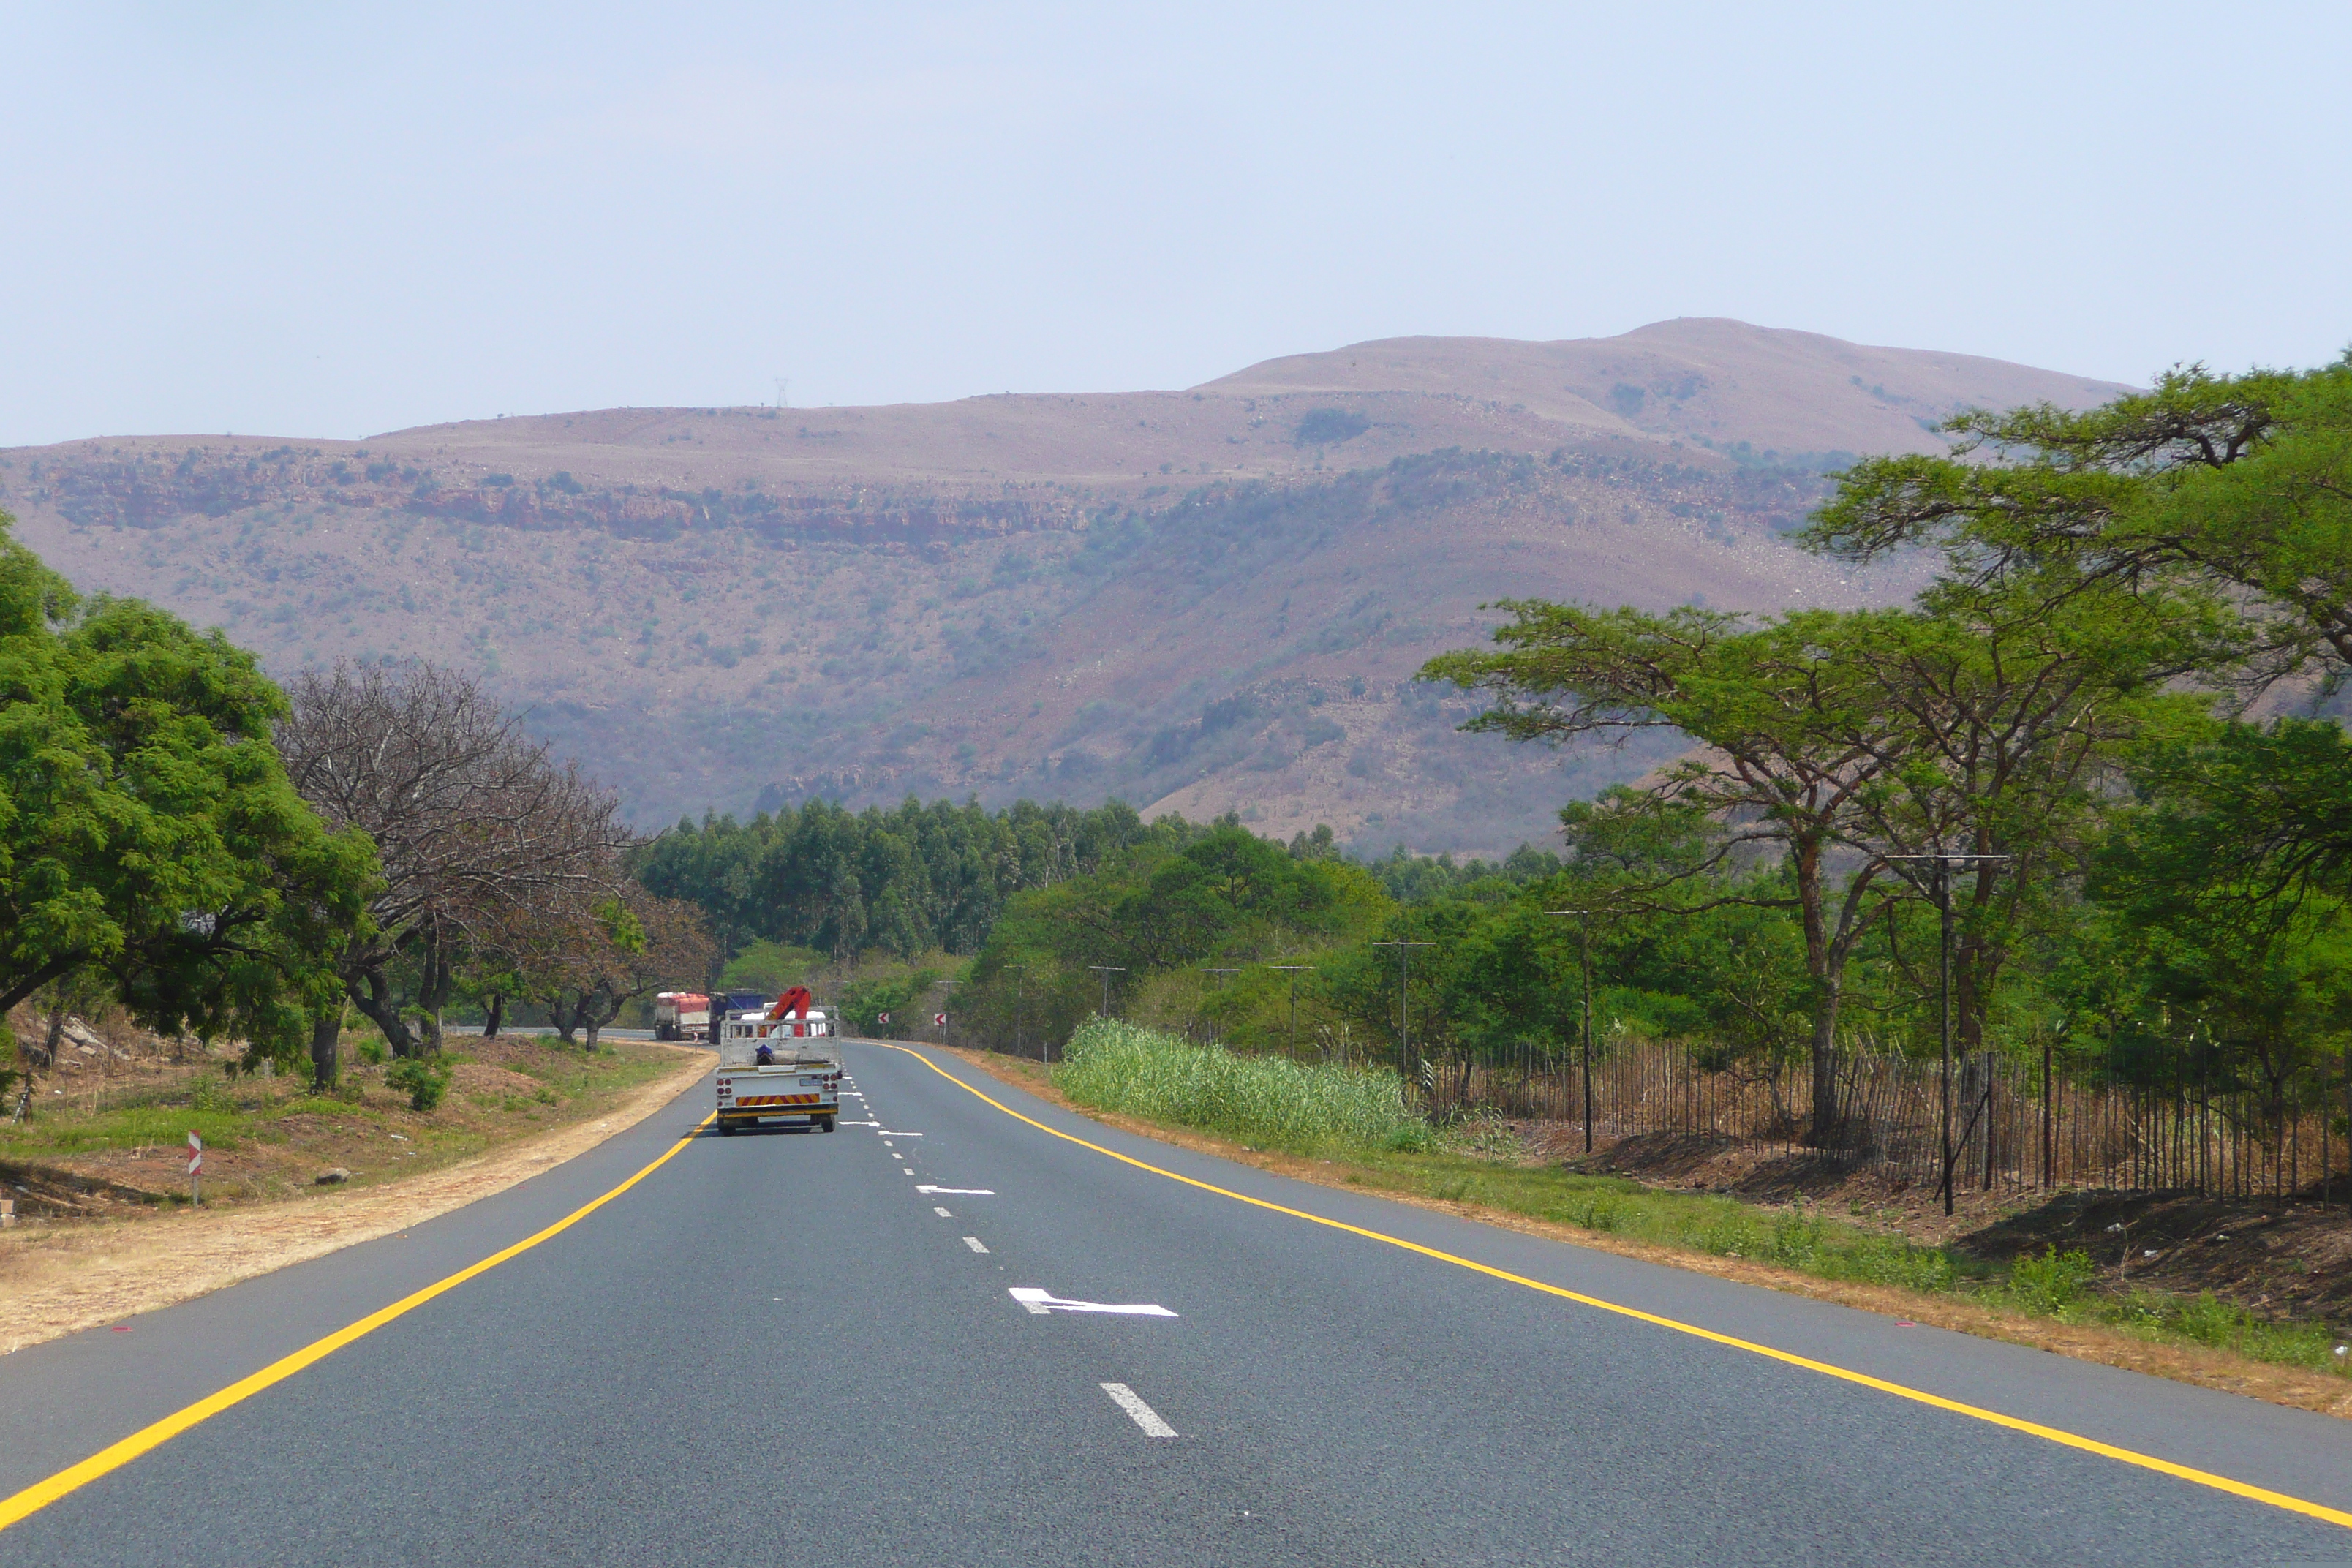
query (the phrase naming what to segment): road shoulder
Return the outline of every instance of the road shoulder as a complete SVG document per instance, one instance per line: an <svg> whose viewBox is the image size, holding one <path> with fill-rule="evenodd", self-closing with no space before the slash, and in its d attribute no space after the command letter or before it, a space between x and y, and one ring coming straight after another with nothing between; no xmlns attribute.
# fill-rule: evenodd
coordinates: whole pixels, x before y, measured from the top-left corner
<svg viewBox="0 0 2352 1568"><path fill-rule="evenodd" d="M2352 1391L2343 1381L2202 1347L2149 1342L2098 1324L2070 1323L2011 1312L1971 1300L1877 1285L1824 1279L1743 1259L1659 1246L1547 1221L1486 1205L1436 1198L1372 1181L1342 1161L1314 1160L1259 1150L1192 1130L1160 1125L1078 1105L1063 1096L1041 1064L962 1047L943 1049L976 1070L1078 1117L1123 1132L1323 1187L1387 1200L1512 1232L1852 1308L1887 1317L2342 1418L2352 1418Z"/></svg>
<svg viewBox="0 0 2352 1568"><path fill-rule="evenodd" d="M630 1091L604 1113L415 1177L359 1189L216 1213L185 1212L167 1217L102 1223L59 1245L20 1257L0 1287L0 1354L171 1305L402 1230L491 1196L585 1152L650 1117L709 1073L709 1054L696 1051L674 1070Z"/></svg>

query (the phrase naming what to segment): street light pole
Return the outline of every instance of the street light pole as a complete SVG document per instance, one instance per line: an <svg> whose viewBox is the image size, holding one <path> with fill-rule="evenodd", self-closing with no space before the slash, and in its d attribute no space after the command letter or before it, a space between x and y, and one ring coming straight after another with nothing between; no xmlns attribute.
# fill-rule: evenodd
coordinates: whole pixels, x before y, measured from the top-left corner
<svg viewBox="0 0 2352 1568"><path fill-rule="evenodd" d="M1950 981L1954 924L1949 894L1949 876L1952 866L2007 860L2008 856L1951 852L1883 857L1891 861L1927 861L1933 867L1932 888L1939 916L1939 1028L1941 1057L1941 1133L1942 1153L1941 1193L1945 1215L1951 1215L1955 1209L1954 1174L1957 1154L1953 1142Z"/></svg>
<svg viewBox="0 0 2352 1568"><path fill-rule="evenodd" d="M1399 1074L1410 1084L1413 1077L1412 1058L1410 1045L1408 996L1410 949L1435 945L1432 941L1400 941L1373 942L1372 946L1398 949L1400 960L1400 1024Z"/></svg>
<svg viewBox="0 0 2352 1568"><path fill-rule="evenodd" d="M1316 965L1282 964L1266 966L1275 970L1286 972L1290 974L1288 1044L1289 1054L1296 1058L1296 1024L1297 973L1301 972L1315 972Z"/></svg>
<svg viewBox="0 0 2352 1568"><path fill-rule="evenodd" d="M1114 973L1127 973L1125 966L1088 965L1089 969L1102 974L1103 998L1098 1016L1107 1020L1108 1016L1108 992L1110 984L1109 975Z"/></svg>
<svg viewBox="0 0 2352 1568"><path fill-rule="evenodd" d="M1590 924L1592 910L1563 910L1544 911L1547 915L1577 917L1579 921L1580 973L1582 1112L1584 1152L1589 1155L1593 1150L1591 968L1590 947Z"/></svg>

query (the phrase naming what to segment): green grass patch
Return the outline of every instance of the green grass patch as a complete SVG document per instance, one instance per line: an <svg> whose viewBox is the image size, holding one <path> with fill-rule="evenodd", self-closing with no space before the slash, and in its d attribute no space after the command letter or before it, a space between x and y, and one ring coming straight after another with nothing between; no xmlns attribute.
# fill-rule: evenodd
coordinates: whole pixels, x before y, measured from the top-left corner
<svg viewBox="0 0 2352 1568"><path fill-rule="evenodd" d="M1239 1055L1216 1047L1202 1047L1120 1021L1097 1019L1085 1024L1071 1037L1054 1081L1075 1102L1096 1109L1212 1131L1257 1146L1310 1154L1334 1148L1402 1150L1429 1147L1433 1136L1427 1124L1411 1111L1393 1072L1301 1064L1284 1058Z"/></svg>

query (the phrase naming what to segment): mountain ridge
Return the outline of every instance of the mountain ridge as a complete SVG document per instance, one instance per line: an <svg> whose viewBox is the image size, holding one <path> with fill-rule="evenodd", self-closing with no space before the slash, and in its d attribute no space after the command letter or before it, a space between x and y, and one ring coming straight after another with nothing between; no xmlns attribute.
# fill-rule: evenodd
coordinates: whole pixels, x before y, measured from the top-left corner
<svg viewBox="0 0 2352 1568"><path fill-rule="evenodd" d="M917 791L982 797L1124 795L1148 811L1237 812L1284 835L1324 820L1360 847L1494 852L1547 832L1559 802L1657 760L1605 753L1563 758L1454 731L1468 703L1409 680L1430 653L1481 638L1496 617L1480 605L1515 595L1759 609L1899 597L1910 580L1896 569L1858 575L1795 551L1784 539L1821 495L1822 464L1854 451L1938 448L1927 426L1972 401L2088 404L2125 389L2032 368L1699 319L1554 344L1420 337L1275 359L1182 391L997 396L857 409L612 409L428 426L350 442L267 437L115 437L0 452L0 504L19 514L21 537L81 587L140 594L256 647L277 673L338 658L429 657L471 669L621 790L640 824L826 793L857 805Z"/></svg>

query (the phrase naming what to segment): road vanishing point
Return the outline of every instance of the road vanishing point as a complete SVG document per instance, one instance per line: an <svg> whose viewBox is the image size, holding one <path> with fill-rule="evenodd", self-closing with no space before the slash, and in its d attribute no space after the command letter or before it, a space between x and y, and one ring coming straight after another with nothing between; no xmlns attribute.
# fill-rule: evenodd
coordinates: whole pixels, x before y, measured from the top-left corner
<svg viewBox="0 0 2352 1568"><path fill-rule="evenodd" d="M1062 1564L2352 1563L2352 1426L2325 1417L1517 1234L1367 1195L1309 1185L1099 1127L998 1083L944 1053L852 1041L840 1131L715 1136L707 1085L587 1154L440 1219L168 1309L0 1358L0 1564Z"/></svg>

